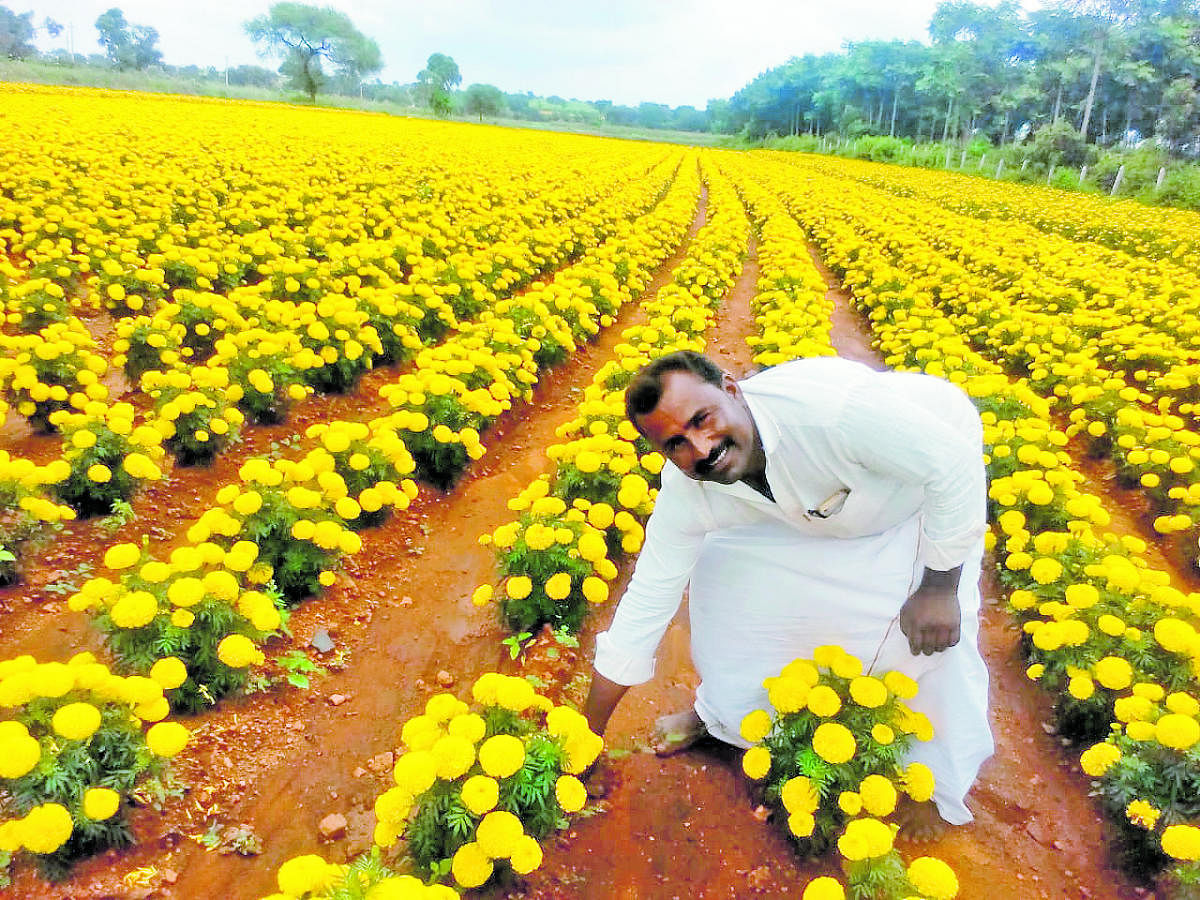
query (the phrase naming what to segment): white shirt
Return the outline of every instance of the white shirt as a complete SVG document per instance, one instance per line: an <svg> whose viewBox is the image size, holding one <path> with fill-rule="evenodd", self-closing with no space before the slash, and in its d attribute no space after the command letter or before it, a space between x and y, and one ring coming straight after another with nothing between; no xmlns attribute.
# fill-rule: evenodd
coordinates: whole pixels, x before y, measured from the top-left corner
<svg viewBox="0 0 1200 900"><path fill-rule="evenodd" d="M669 462L663 467L662 483L635 571L607 632L598 635L594 666L601 675L621 685L641 684L653 675L655 651L681 600L708 533L769 521L812 537L857 538L882 534L910 518L920 517L917 563L937 571L951 570L965 561L986 529L986 487L979 416L967 395L945 380L912 373L878 372L850 360L825 357L797 360L769 369L740 383L766 454L766 477L776 502L772 502L746 485L693 481ZM825 506L826 519L811 513Z"/></svg>

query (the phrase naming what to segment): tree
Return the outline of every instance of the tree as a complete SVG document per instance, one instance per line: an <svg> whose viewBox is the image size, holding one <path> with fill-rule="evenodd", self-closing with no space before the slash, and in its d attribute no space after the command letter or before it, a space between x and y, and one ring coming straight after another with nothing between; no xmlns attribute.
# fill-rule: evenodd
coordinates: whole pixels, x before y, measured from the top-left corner
<svg viewBox="0 0 1200 900"><path fill-rule="evenodd" d="M34 35L33 12L16 14L4 6L0 6L0 57L15 59L22 59L34 54L36 50L31 41Z"/></svg>
<svg viewBox="0 0 1200 900"><path fill-rule="evenodd" d="M470 114L477 114L480 122L485 114L494 117L499 115L504 107L504 97L500 89L492 85L475 83L467 87L464 105L465 111Z"/></svg>
<svg viewBox="0 0 1200 900"><path fill-rule="evenodd" d="M381 53L377 43L357 30L347 15L330 8L319 8L300 3L284 2L274 4L267 13L244 23L244 29L265 56L283 57L279 72L287 77L289 87L304 92L313 102L327 78L322 66L323 61L333 66L341 78L356 79L381 70L383 66Z"/></svg>
<svg viewBox="0 0 1200 900"><path fill-rule="evenodd" d="M162 55L156 46L159 36L157 30L148 26L128 24L120 8L111 8L96 19L95 26L99 33L99 41L104 48L109 62L115 67L122 70L129 69L143 70L149 66L161 62Z"/></svg>
<svg viewBox="0 0 1200 900"><path fill-rule="evenodd" d="M417 74L418 93L423 103L440 115L449 114L452 104L450 93L451 88L461 83L461 76L458 66L451 57L440 53L433 53L428 57L426 67Z"/></svg>

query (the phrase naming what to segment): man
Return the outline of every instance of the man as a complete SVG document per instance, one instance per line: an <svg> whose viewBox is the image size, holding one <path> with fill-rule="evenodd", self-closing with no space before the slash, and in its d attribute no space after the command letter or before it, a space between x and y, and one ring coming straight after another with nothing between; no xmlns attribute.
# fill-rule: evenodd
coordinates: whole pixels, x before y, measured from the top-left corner
<svg viewBox="0 0 1200 900"><path fill-rule="evenodd" d="M739 383L701 354L683 350L655 360L639 372L626 391L626 412L632 423L668 461L642 552L608 631L598 635L593 680L585 711L593 730L601 734L625 690L652 677L656 648L689 583L692 656L701 680L694 709L659 721L658 752L681 750L705 734L745 748L739 729L742 716L756 708L770 708L761 681L822 644L839 644L877 674L895 668L915 678L921 690L911 705L931 718L935 737L914 747L909 758L929 765L938 781L933 803L906 812L913 834L928 837L945 822L961 825L973 818L962 801L993 746L987 715L987 670L977 649L980 565L987 510L981 427L976 409L960 390L942 379L910 373L881 372L838 358L803 359L777 366Z"/></svg>

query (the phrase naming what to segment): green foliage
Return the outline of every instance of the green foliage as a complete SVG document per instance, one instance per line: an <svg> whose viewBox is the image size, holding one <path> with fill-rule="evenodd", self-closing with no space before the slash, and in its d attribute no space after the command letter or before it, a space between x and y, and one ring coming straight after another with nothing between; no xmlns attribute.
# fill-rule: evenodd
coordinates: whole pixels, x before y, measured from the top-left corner
<svg viewBox="0 0 1200 900"><path fill-rule="evenodd" d="M422 104L428 106L439 115L447 115L452 107L451 89L461 83L461 76L458 66L451 57L440 53L433 53L428 58L426 67L419 72L417 78L418 97Z"/></svg>
<svg viewBox="0 0 1200 900"><path fill-rule="evenodd" d="M124 801L114 816L100 822L89 819L83 812L83 797L87 790L97 787L110 788L126 798L145 777L161 774L165 762L149 751L138 719L130 715L129 707L122 703L100 702L88 691L75 689L58 698L36 697L22 707L16 717L41 744L41 759L30 773L15 779L0 779L15 814L23 815L43 803L58 803L70 812L75 824L68 842L52 853L36 855L45 875L56 880L65 876L75 861L111 847L123 847L133 843ZM100 727L85 740L70 740L57 735L51 723L56 710L72 702L91 702L101 711Z"/></svg>
<svg viewBox="0 0 1200 900"><path fill-rule="evenodd" d="M284 672L287 683L297 688L308 689L311 685L309 675L324 675L326 670L312 661L303 650L292 650L274 659L276 663Z"/></svg>
<svg viewBox="0 0 1200 900"><path fill-rule="evenodd" d="M268 12L245 23L245 31L264 54L283 58L282 73L287 77L290 86L305 93L313 102L327 80L321 64L332 64L340 77L356 79L380 70L384 66L377 42L356 30L348 15L328 7L320 8L292 1L273 4Z"/></svg>
<svg viewBox="0 0 1200 900"><path fill-rule="evenodd" d="M477 115L480 122L485 115L494 117L500 115L505 106L504 95L498 88L492 85L475 83L469 86L466 91L463 103L465 113L469 115Z"/></svg>
<svg viewBox="0 0 1200 900"><path fill-rule="evenodd" d="M156 46L159 36L157 30L151 27L127 23L120 8L111 8L99 16L95 22L99 43L103 46L111 64L119 70L132 69L141 70L160 62L162 55Z"/></svg>
<svg viewBox="0 0 1200 900"><path fill-rule="evenodd" d="M36 47L31 43L34 35L33 12L28 12L18 14L4 6L0 6L0 56L16 59L22 59L36 54Z"/></svg>

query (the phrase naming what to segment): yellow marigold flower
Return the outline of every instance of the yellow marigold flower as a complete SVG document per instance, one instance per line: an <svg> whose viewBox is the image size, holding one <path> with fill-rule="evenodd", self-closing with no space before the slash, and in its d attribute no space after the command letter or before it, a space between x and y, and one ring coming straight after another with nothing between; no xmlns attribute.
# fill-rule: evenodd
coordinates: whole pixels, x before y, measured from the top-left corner
<svg viewBox="0 0 1200 900"><path fill-rule="evenodd" d="M838 764L846 762L854 756L857 746L853 735L847 727L838 722L826 722L819 725L813 736L812 746L815 752L824 760L834 764Z"/></svg>
<svg viewBox="0 0 1200 900"><path fill-rule="evenodd" d="M158 611L158 603L155 597L147 591L133 591L122 596L111 608L109 614L112 622L121 628L133 629L143 627L153 621Z"/></svg>
<svg viewBox="0 0 1200 900"><path fill-rule="evenodd" d="M770 715L765 710L757 709L747 714L742 720L740 726L741 736L747 741L753 744L762 741L771 730L772 722Z"/></svg>
<svg viewBox="0 0 1200 900"><path fill-rule="evenodd" d="M882 775L872 774L863 779L858 792L862 800L863 807L869 815L880 817L885 817L891 814L895 808L897 801L897 794L892 782Z"/></svg>
<svg viewBox="0 0 1200 900"><path fill-rule="evenodd" d="M887 701L888 693L886 685L880 680L870 676L859 676L852 680L849 687L851 698L860 706L867 708L876 708L882 705Z"/></svg>
<svg viewBox="0 0 1200 900"><path fill-rule="evenodd" d="M873 739L878 743L882 745L889 745L895 740L895 732L891 727L883 723L877 723L872 726L871 733Z"/></svg>
<svg viewBox="0 0 1200 900"><path fill-rule="evenodd" d="M107 465L96 463L88 467L86 474L89 480L95 483L106 483L112 480L112 471Z"/></svg>
<svg viewBox="0 0 1200 900"><path fill-rule="evenodd" d="M1100 777L1106 773L1111 766L1121 758L1121 751L1114 745L1107 743L1100 743L1094 745L1083 752L1080 758L1081 767L1086 774L1093 777Z"/></svg>
<svg viewBox="0 0 1200 900"><path fill-rule="evenodd" d="M838 849L844 857L852 862L883 856L892 849L894 835L892 830L884 823L872 818L862 818L850 821L838 841Z"/></svg>
<svg viewBox="0 0 1200 900"><path fill-rule="evenodd" d="M506 582L505 589L509 598L516 600L520 600L529 596L532 590L532 583L530 578L526 576L520 575L509 577Z"/></svg>
<svg viewBox="0 0 1200 900"><path fill-rule="evenodd" d="M1073 584L1066 587L1064 594L1065 599L1068 604L1077 609L1084 609L1089 608L1099 601L1100 597L1099 590L1090 584Z"/></svg>
<svg viewBox="0 0 1200 900"><path fill-rule="evenodd" d="M64 705L55 712L52 721L53 730L65 739L81 741L88 739L97 731L101 724L101 714L99 709L90 703L78 702Z"/></svg>
<svg viewBox="0 0 1200 900"><path fill-rule="evenodd" d="M515 814L507 811L493 811L484 816L476 829L476 840L481 850L489 857L493 859L510 857L518 842L524 833L521 821Z"/></svg>
<svg viewBox="0 0 1200 900"><path fill-rule="evenodd" d="M1029 574L1038 584L1045 585L1055 582L1061 575L1063 571L1062 565L1055 559L1048 557L1039 557L1029 565Z"/></svg>
<svg viewBox="0 0 1200 900"><path fill-rule="evenodd" d="M789 813L806 812L810 813L815 812L819 805L820 798L810 779L805 776L795 776L784 783L781 792L781 800Z"/></svg>
<svg viewBox="0 0 1200 900"><path fill-rule="evenodd" d="M83 813L90 819L94 821L102 821L111 818L118 810L120 803L120 796L116 791L106 788L92 788L85 792L83 800Z"/></svg>
<svg viewBox="0 0 1200 900"><path fill-rule="evenodd" d="M764 747L751 747L742 757L742 768L744 773L753 780L761 780L769 773L771 765L771 759L769 751Z"/></svg>
<svg viewBox="0 0 1200 900"><path fill-rule="evenodd" d="M908 765L904 771L903 783L905 791L912 799L918 802L925 802L931 799L935 788L935 778L929 767L921 763L913 762Z"/></svg>
<svg viewBox="0 0 1200 900"><path fill-rule="evenodd" d="M595 576L589 576L583 580L582 591L586 600L590 603L598 605L607 601L609 596L609 589L607 584L601 579Z"/></svg>
<svg viewBox="0 0 1200 900"><path fill-rule="evenodd" d="M579 811L587 802L587 790L579 779L571 775L561 775L556 781L555 788L556 798L559 804L566 813L573 813Z"/></svg>
<svg viewBox="0 0 1200 900"><path fill-rule="evenodd" d="M499 792L498 782L493 778L483 775L476 775L467 779L462 786L461 795L464 805L473 815L481 816L493 810L498 802Z"/></svg>
<svg viewBox="0 0 1200 900"><path fill-rule="evenodd" d="M1155 732L1155 738L1160 744L1173 749L1182 751L1187 750L1200 741L1200 724L1194 718L1174 713L1167 713L1159 718L1154 726Z"/></svg>
<svg viewBox="0 0 1200 900"><path fill-rule="evenodd" d="M438 777L447 780L454 780L467 772L475 762L475 748L473 743L463 738L450 735L446 735L434 743L430 750L435 762Z"/></svg>
<svg viewBox="0 0 1200 900"><path fill-rule="evenodd" d="M1081 674L1070 678L1068 685L1068 691L1073 698L1080 700L1087 700L1094 694L1095 688L1093 681L1087 674Z"/></svg>
<svg viewBox="0 0 1200 900"><path fill-rule="evenodd" d="M104 558L104 564L106 568L117 571L129 568L136 564L141 556L141 549L138 545L131 543L122 543L110 547L106 552Z"/></svg>
<svg viewBox="0 0 1200 900"><path fill-rule="evenodd" d="M843 791L839 793L837 802L840 809L849 816L857 816L862 809L863 803L861 796L857 792L851 791Z"/></svg>
<svg viewBox="0 0 1200 900"><path fill-rule="evenodd" d="M571 592L571 576L565 572L560 572L553 575L546 581L544 589L547 596L553 600L562 600L567 598Z"/></svg>
<svg viewBox="0 0 1200 900"><path fill-rule="evenodd" d="M815 818L811 812L799 811L790 814L788 817L788 827L792 834L798 838L805 838L810 836L815 828Z"/></svg>
<svg viewBox="0 0 1200 900"><path fill-rule="evenodd" d="M188 676L185 664L178 657L170 656L158 660L151 668L149 677L160 684L166 690L177 688L185 682Z"/></svg>
<svg viewBox="0 0 1200 900"><path fill-rule="evenodd" d="M483 606L492 601L494 594L494 587L490 584L483 584L476 588L472 595L472 603L476 606Z"/></svg>
<svg viewBox="0 0 1200 900"><path fill-rule="evenodd" d="M516 841L510 856L510 864L514 871L523 875L529 874L536 870L542 863L543 855L540 845L536 839L529 835L524 835Z"/></svg>
<svg viewBox="0 0 1200 900"><path fill-rule="evenodd" d="M190 732L181 724L174 722L161 722L151 726L146 735L147 744L152 752L161 757L170 758L178 754L186 745L190 738Z"/></svg>
<svg viewBox="0 0 1200 900"><path fill-rule="evenodd" d="M1093 668L1096 680L1104 687L1111 690L1122 690L1132 684L1133 670L1131 664L1124 658L1113 656L1106 656L1097 662Z"/></svg>
<svg viewBox="0 0 1200 900"><path fill-rule="evenodd" d="M492 876L494 869L494 863L475 840L461 846L455 853L452 863L452 873L456 881L461 887L469 889L482 886Z"/></svg>
<svg viewBox="0 0 1200 900"><path fill-rule="evenodd" d="M40 743L30 735L25 725L15 720L0 721L0 778L13 779L19 778L29 773L39 763L41 756Z"/></svg>
<svg viewBox="0 0 1200 900"><path fill-rule="evenodd" d="M509 735L496 735L484 741L479 750L479 762L486 773L496 778L508 777L518 771L524 763L525 757L524 745L519 738Z"/></svg>
<svg viewBox="0 0 1200 900"><path fill-rule="evenodd" d="M204 599L204 582L189 575L173 581L167 589L167 598L173 605L185 608L189 606L194 606Z"/></svg>
<svg viewBox="0 0 1200 900"><path fill-rule="evenodd" d="M914 698L918 692L918 685L914 679L898 671L890 671L883 676L883 681L890 691L902 700Z"/></svg>
<svg viewBox="0 0 1200 900"><path fill-rule="evenodd" d="M32 809L19 825L24 847L33 853L44 854L53 853L69 840L74 830L74 823L69 810L57 803L44 803Z"/></svg>
<svg viewBox="0 0 1200 900"><path fill-rule="evenodd" d="M1161 845L1164 852L1175 859L1186 862L1192 862L1200 860L1200 826L1179 824L1169 826L1164 830L1161 840Z"/></svg>
<svg viewBox="0 0 1200 900"><path fill-rule="evenodd" d="M519 713L524 711L534 704L536 697L536 693L530 683L523 678L516 676L508 676L498 683L496 690L496 703L501 706L513 712Z"/></svg>
<svg viewBox="0 0 1200 900"><path fill-rule="evenodd" d="M393 768L393 779L396 785L411 796L416 797L428 790L436 781L436 765L432 754L427 750L410 750L398 759Z"/></svg>
<svg viewBox="0 0 1200 900"><path fill-rule="evenodd" d="M193 613L185 609L176 609L171 616L171 622L175 627L182 628L188 628L193 624L195 617Z"/></svg>
<svg viewBox="0 0 1200 900"><path fill-rule="evenodd" d="M845 900L845 893L842 885L838 880L830 876L821 876L809 882L804 889L801 900Z"/></svg>
<svg viewBox="0 0 1200 900"><path fill-rule="evenodd" d="M951 900L957 895L959 887L957 878L950 866L938 858L926 856L917 858L910 863L907 870L908 878L920 894L932 900Z"/></svg>
<svg viewBox="0 0 1200 900"><path fill-rule="evenodd" d="M807 698L807 706L816 716L829 717L836 715L840 710L842 705L840 698L834 690L826 685L818 685L809 692Z"/></svg>
<svg viewBox="0 0 1200 900"><path fill-rule="evenodd" d="M277 873L277 883L281 892L290 897L301 897L311 893L319 893L332 884L341 874L340 867L330 864L316 854L307 854L289 859L281 865Z"/></svg>
<svg viewBox="0 0 1200 900"><path fill-rule="evenodd" d="M1132 823L1148 830L1152 830L1160 817L1161 812L1148 802L1139 799L1130 802L1126 808L1126 817Z"/></svg>
<svg viewBox="0 0 1200 900"><path fill-rule="evenodd" d="M1171 693L1166 697L1165 704L1169 711L1182 715L1194 717L1200 714L1200 703L1191 695L1181 691Z"/></svg>
<svg viewBox="0 0 1200 900"><path fill-rule="evenodd" d="M455 715L447 725L447 731L451 734L469 741L473 744L478 743L484 736L486 732L486 722L479 714L467 712Z"/></svg>
<svg viewBox="0 0 1200 900"><path fill-rule="evenodd" d="M242 668L252 665L261 665L264 661L265 657L250 638L240 634L231 634L221 640L217 648L217 655L219 660L232 668Z"/></svg>

